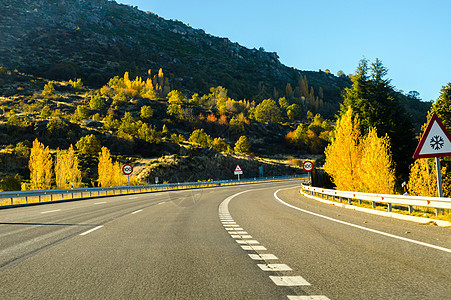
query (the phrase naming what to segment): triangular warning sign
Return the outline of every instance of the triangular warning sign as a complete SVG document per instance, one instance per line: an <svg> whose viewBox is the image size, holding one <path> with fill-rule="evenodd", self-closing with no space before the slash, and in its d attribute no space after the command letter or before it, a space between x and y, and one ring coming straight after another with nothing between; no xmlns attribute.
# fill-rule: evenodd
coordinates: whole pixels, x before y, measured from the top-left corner
<svg viewBox="0 0 451 300"><path fill-rule="evenodd" d="M423 158L438 157L451 156L451 136L448 132L443 124L436 114L434 114L429 122L427 127L419 143L413 156L414 159Z"/></svg>
<svg viewBox="0 0 451 300"><path fill-rule="evenodd" d="M238 172L242 171L242 170L239 165L237 165L234 172Z"/></svg>

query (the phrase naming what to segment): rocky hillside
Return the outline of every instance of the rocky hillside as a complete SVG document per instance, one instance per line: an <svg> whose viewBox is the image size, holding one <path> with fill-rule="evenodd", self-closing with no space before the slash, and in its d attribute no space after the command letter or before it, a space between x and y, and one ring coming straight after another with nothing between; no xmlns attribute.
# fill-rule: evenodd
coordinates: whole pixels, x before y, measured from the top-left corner
<svg viewBox="0 0 451 300"><path fill-rule="evenodd" d="M258 100L278 96L284 96L287 83L291 83L294 87L301 76L306 76L309 83L314 87L317 96L321 86L325 101L333 103L337 109L340 98L340 91L351 83L346 76L339 77L321 72L303 72L280 64L278 54L255 49L249 49L227 39L206 34L203 30L190 27L178 21L166 20L150 12L144 12L132 7L105 0L7 0L0 5L0 65L12 70L17 69L22 72L59 80L79 78L92 86L105 84L109 78L130 71L132 76L145 74L148 69L157 70L162 67L170 76L172 88L193 92L206 93L209 88L221 85L228 89L231 97L235 99L249 99Z"/></svg>

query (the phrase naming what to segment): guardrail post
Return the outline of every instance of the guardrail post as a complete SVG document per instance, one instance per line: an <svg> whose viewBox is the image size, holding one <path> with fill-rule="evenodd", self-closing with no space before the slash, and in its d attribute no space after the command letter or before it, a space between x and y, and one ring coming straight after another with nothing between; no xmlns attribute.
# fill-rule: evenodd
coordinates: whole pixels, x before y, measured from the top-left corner
<svg viewBox="0 0 451 300"><path fill-rule="evenodd" d="M350 198L348 198L348 204L351 204L352 203L352 199Z"/></svg>
<svg viewBox="0 0 451 300"><path fill-rule="evenodd" d="M376 202L374 201L372 201L372 205L373 209L376 209Z"/></svg>
<svg viewBox="0 0 451 300"><path fill-rule="evenodd" d="M362 200L360 199L358 201L360 206L361 204L362 206Z"/></svg>
<svg viewBox="0 0 451 300"><path fill-rule="evenodd" d="M38 202L41 202L41 195L39 195L38 198Z"/></svg>
<svg viewBox="0 0 451 300"><path fill-rule="evenodd" d="M26 203L28 203L28 196L25 197Z"/></svg>
<svg viewBox="0 0 451 300"><path fill-rule="evenodd" d="M339 201L340 203L344 200L343 199L340 195L339 197Z"/></svg>
<svg viewBox="0 0 451 300"><path fill-rule="evenodd" d="M388 212L392 212L392 203L388 203Z"/></svg>
<svg viewBox="0 0 451 300"><path fill-rule="evenodd" d="M413 212L413 207L414 206L410 205L409 204L408 209L409 214L412 214Z"/></svg>

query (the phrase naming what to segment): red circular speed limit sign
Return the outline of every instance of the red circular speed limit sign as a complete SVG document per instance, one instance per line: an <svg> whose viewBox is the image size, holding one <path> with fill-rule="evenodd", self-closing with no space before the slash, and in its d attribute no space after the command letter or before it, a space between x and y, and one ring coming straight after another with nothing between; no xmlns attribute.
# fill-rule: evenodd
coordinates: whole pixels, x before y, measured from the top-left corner
<svg viewBox="0 0 451 300"><path fill-rule="evenodd" d="M123 174L128 175L132 174L133 172L133 167L131 165L127 164L124 164L122 168Z"/></svg>
<svg viewBox="0 0 451 300"><path fill-rule="evenodd" d="M311 172L313 170L314 166L313 162L309 161L304 161L303 163L303 167L304 171L309 172Z"/></svg>

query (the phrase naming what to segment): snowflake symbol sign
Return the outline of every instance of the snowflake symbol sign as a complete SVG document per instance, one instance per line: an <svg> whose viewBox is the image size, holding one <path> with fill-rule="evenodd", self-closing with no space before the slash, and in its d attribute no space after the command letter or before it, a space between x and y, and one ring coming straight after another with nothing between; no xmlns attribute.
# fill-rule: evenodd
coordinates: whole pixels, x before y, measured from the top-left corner
<svg viewBox="0 0 451 300"><path fill-rule="evenodd" d="M431 138L430 143L431 147L435 150L440 150L444 145L444 139L440 136L436 135Z"/></svg>

